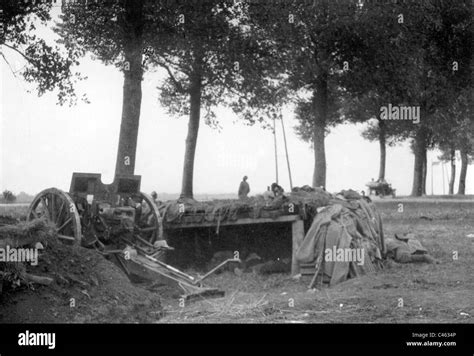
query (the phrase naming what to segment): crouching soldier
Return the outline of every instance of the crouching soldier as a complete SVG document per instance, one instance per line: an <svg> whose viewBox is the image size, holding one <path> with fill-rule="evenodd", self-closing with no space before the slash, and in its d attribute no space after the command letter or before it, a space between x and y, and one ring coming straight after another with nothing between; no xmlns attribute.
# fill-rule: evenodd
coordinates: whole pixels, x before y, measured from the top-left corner
<svg viewBox="0 0 474 356"><path fill-rule="evenodd" d="M271 188L272 192L273 192L275 197L280 197L284 195L284 190L281 186L276 183L272 183Z"/></svg>

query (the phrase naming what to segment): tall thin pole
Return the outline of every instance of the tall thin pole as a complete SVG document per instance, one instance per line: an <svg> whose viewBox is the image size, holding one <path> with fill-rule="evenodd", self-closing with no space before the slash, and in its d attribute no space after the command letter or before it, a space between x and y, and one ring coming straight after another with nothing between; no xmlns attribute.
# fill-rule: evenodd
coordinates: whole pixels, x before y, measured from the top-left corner
<svg viewBox="0 0 474 356"><path fill-rule="evenodd" d="M276 119L276 115L274 115L273 118L273 128L274 146L275 164L276 183L278 184L278 175L279 177L278 170L278 166L277 149L276 130L276 125L275 121Z"/></svg>
<svg viewBox="0 0 474 356"><path fill-rule="evenodd" d="M446 176L446 180L448 187L449 187L449 179L450 181L449 175L448 168L447 166L445 170ZM448 189L448 195L449 193L449 188Z"/></svg>
<svg viewBox="0 0 474 356"><path fill-rule="evenodd" d="M434 163L432 160L431 165L431 195L434 195L433 186L433 169Z"/></svg>
<svg viewBox="0 0 474 356"><path fill-rule="evenodd" d="M283 120L283 116L280 112L280 117L282 128L286 156L288 170L290 186L290 190L291 192L293 188L291 171L289 159L287 144L286 137L285 129Z"/></svg>
<svg viewBox="0 0 474 356"><path fill-rule="evenodd" d="M444 171L445 167L444 166L444 162L441 163L442 167L442 174L443 190L443 195L445 195L445 176Z"/></svg>

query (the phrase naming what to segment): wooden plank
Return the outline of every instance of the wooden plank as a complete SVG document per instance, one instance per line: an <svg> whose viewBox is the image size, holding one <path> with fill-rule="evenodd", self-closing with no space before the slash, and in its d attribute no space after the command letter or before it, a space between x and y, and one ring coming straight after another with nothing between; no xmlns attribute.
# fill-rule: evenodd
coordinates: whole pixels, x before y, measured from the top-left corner
<svg viewBox="0 0 474 356"><path fill-rule="evenodd" d="M292 223L292 260L291 271L292 277L300 273L300 268L296 258L296 253L299 247L303 241L305 235L304 232L304 220L297 220Z"/></svg>
<svg viewBox="0 0 474 356"><path fill-rule="evenodd" d="M289 222L302 221L299 215L284 215L274 219L270 218L259 218L255 219L249 218L244 218L233 221L223 221L219 223L219 226L225 226L248 225L252 224L275 223L282 223ZM166 224L164 228L169 230L189 228L215 227L217 228L218 222L206 222L199 223L183 224Z"/></svg>
<svg viewBox="0 0 474 356"><path fill-rule="evenodd" d="M313 289L313 288L316 283L321 266L323 262L324 250L322 248L316 260L315 267L315 269L313 277L308 287L309 289Z"/></svg>
<svg viewBox="0 0 474 356"><path fill-rule="evenodd" d="M39 276L27 273L24 276L27 281L43 285L50 285L54 281L53 279L49 277Z"/></svg>

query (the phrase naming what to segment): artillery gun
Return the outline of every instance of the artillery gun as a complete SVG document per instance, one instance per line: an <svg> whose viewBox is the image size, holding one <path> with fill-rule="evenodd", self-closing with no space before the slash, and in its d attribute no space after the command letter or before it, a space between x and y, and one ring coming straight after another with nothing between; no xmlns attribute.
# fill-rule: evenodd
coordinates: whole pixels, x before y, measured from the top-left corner
<svg viewBox="0 0 474 356"><path fill-rule="evenodd" d="M53 188L45 189L35 197L29 208L27 215L28 220L43 218L51 222L56 228L58 238L68 244L76 244L89 248L93 248L113 261L131 278L138 275L145 270L160 282L176 284L185 292L184 297L188 299L197 296L222 296L224 292L211 288L203 287L202 281L225 264L236 260L225 261L200 278L193 277L165 263L165 252L172 249L163 238L163 224L158 208L150 196L140 191L141 177L136 175L117 175L111 184L102 183L100 174L74 172L72 178L69 193Z"/></svg>
<svg viewBox="0 0 474 356"><path fill-rule="evenodd" d="M102 183L100 174L80 173L73 173L69 193L53 188L44 190L37 195L31 204L27 216L28 220L41 217L46 218L57 227L58 237L65 242L98 249L102 253L119 248L127 240L150 253L156 241L161 240L163 235L160 215L157 207L152 198L144 193L140 192L141 176L117 176L112 184L107 185Z"/></svg>

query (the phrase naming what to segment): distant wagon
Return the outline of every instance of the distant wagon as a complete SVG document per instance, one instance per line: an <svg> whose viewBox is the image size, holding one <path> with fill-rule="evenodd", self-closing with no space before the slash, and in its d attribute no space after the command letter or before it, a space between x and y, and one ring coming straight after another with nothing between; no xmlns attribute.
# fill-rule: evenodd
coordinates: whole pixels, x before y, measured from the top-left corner
<svg viewBox="0 0 474 356"><path fill-rule="evenodd" d="M375 181L371 181L365 185L369 188L369 195L376 194L374 195L382 197L390 195L393 197L397 196L396 195L396 189L392 188L391 184L388 183L384 180L379 180Z"/></svg>

